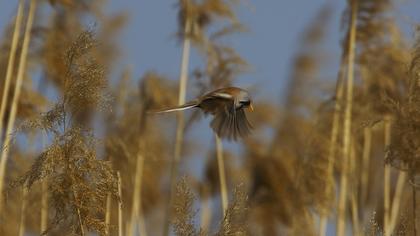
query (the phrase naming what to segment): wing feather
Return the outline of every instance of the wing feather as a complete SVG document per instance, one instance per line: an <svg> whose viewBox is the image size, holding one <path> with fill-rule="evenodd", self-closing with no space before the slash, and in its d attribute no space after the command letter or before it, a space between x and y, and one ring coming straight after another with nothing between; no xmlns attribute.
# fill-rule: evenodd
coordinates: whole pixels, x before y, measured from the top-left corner
<svg viewBox="0 0 420 236"><path fill-rule="evenodd" d="M228 139L229 140L236 140L244 137L250 134L252 127L247 118L244 110L240 109L236 110L232 104L227 106L222 110L215 114L214 118L211 123L211 126L214 131L219 137Z"/></svg>

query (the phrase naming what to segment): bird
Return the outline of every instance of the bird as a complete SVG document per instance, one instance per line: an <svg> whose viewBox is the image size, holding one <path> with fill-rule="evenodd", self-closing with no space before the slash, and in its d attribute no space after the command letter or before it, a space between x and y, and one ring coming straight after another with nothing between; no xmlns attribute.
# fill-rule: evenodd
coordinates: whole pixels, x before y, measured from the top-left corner
<svg viewBox="0 0 420 236"><path fill-rule="evenodd" d="M207 93L196 99L179 106L157 110L152 110L147 113L152 114L157 114L182 111L194 108L199 108L207 115L209 114L213 116L210 126L215 133L221 138L237 141L239 138L243 138L249 135L253 127L247 119L244 109L249 109L252 113L253 109L252 102L250 95L246 90L236 87L223 87Z"/></svg>

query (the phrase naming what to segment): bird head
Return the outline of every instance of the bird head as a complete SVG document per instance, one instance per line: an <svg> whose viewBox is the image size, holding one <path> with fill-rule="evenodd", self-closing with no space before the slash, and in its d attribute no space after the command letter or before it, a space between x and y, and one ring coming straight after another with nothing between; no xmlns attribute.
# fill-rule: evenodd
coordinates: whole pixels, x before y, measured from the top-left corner
<svg viewBox="0 0 420 236"><path fill-rule="evenodd" d="M245 108L251 110L249 111L253 111L252 100L249 95L248 92L244 91L240 91L237 98L239 104L239 108Z"/></svg>

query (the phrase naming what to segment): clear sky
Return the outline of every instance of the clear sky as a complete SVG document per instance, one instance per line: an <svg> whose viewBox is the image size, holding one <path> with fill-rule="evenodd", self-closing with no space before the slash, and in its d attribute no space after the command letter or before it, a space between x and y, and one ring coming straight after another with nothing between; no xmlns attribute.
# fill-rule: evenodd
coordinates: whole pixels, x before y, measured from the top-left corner
<svg viewBox="0 0 420 236"><path fill-rule="evenodd" d="M237 80L236 85L246 87L257 87L256 95L260 97L280 100L290 72L293 61L293 57L298 50L300 35L316 14L319 9L327 2L331 4L334 13L331 20L326 41L328 53L328 63L337 63L339 52L339 29L340 15L345 4L345 0L243 0L237 10L238 18L248 27L249 32L229 37L228 41L251 65L250 71L242 76ZM121 43L122 54L117 63L117 69L121 70L130 64L135 78L141 77L145 71L153 69L173 79L177 79L181 54L181 48L174 35L177 26L176 17L176 0L108 0L106 10L111 14L123 11L129 14L129 19L119 38ZM400 20L405 22L405 30L408 35L412 37L414 22L420 22L420 16L417 12L420 8L420 2L415 0L396 0L400 8L397 13ZM0 34L4 33L4 27L12 18L16 10L17 1L1 1L0 6ZM190 69L203 59L193 52ZM336 72L332 70L328 72L333 76Z"/></svg>
<svg viewBox="0 0 420 236"><path fill-rule="evenodd" d="M251 65L250 71L239 78L236 85L248 87L256 85L258 89L257 94L262 93L279 100L282 89L286 82L293 56L297 50L299 35L325 2L325 0L258 0L246 0L237 9L238 18L248 27L249 32L230 36L228 41ZM125 62L133 64L134 75L141 75L145 71L153 68L164 74L177 79L181 54L181 48L173 36L177 26L175 0L146 0L140 1L123 0L109 2L111 11L127 10L130 16L129 24L121 38L128 49L132 45L138 45L135 50L126 50ZM197 54L193 53L190 69L202 59ZM337 40L332 47L338 47ZM338 8L340 4L336 4Z"/></svg>

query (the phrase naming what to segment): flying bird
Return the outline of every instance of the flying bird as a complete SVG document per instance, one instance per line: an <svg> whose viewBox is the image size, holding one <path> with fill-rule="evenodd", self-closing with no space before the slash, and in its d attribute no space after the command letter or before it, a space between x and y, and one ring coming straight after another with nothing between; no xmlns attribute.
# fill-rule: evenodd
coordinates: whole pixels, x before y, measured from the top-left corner
<svg viewBox="0 0 420 236"><path fill-rule="evenodd" d="M248 92L240 88L234 87L224 87L226 88L221 88L208 93L194 100L179 106L160 110L151 111L148 113L156 114L181 111L193 108L199 108L206 114L210 114L214 117L210 125L213 130L219 137L228 139L229 140L236 140L240 137L242 138L250 134L252 127L247 118L244 109L248 109L253 112L252 101Z"/></svg>

